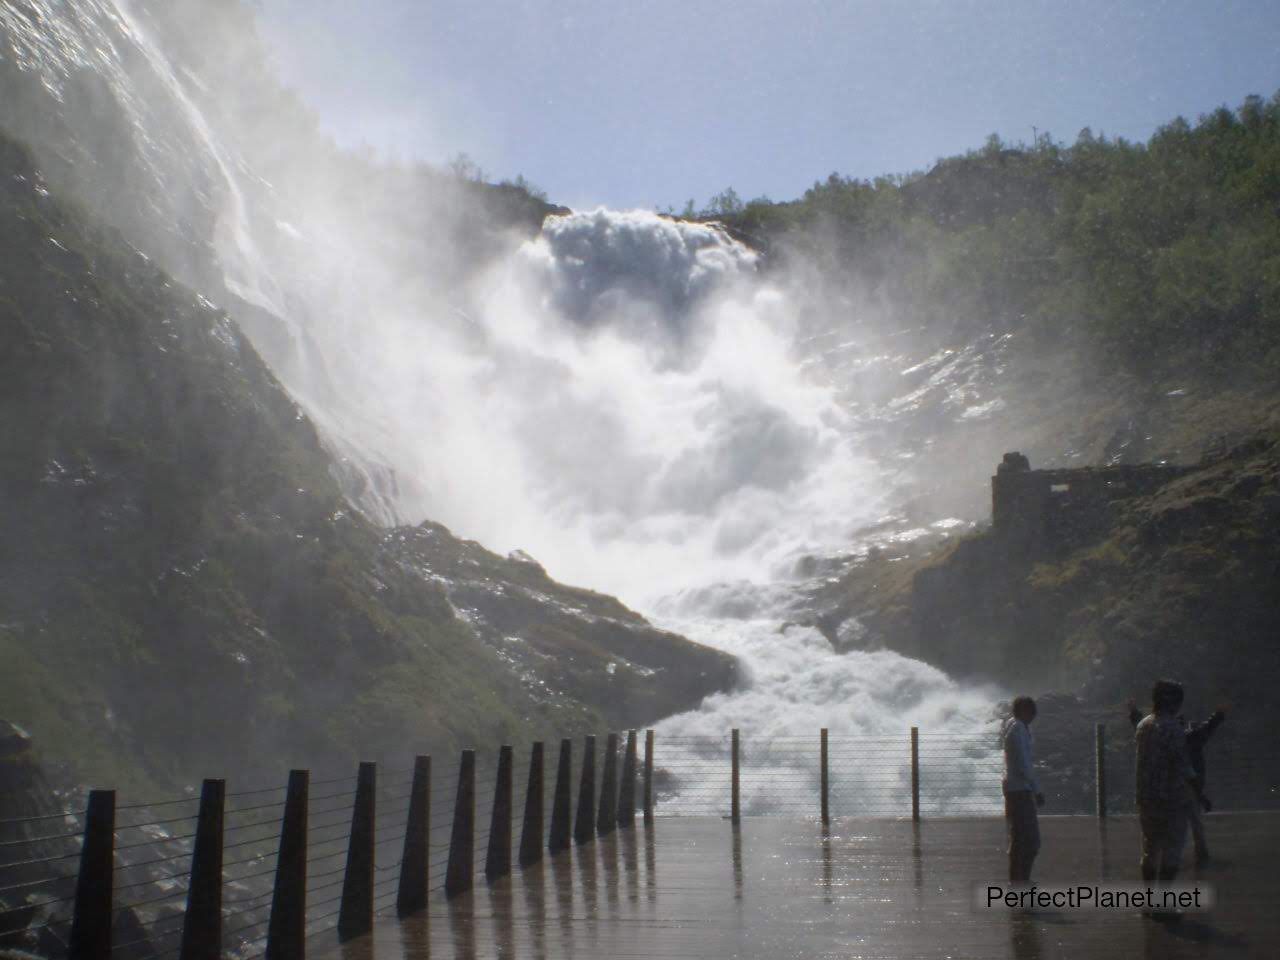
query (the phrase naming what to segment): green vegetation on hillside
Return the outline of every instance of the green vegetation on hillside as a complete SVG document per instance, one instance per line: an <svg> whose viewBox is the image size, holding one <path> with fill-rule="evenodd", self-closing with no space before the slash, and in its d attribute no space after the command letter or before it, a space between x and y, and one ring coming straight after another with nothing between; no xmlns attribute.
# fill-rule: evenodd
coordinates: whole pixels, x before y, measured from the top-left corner
<svg viewBox="0 0 1280 960"><path fill-rule="evenodd" d="M891 329L927 328L945 341L989 330L1024 332L1038 349L1086 346L1090 361L1147 378L1186 373L1232 380L1280 375L1280 92L1268 100L1251 95L1237 110L1219 109L1191 124L1180 118L1161 127L1146 144L1095 136L1087 127L1069 147L1042 136L1032 149L1015 149L992 137L983 149L942 161L926 174L861 181L833 174L792 203L751 202L737 208L712 211L740 233L775 251L803 254L852 293L886 311Z"/></svg>

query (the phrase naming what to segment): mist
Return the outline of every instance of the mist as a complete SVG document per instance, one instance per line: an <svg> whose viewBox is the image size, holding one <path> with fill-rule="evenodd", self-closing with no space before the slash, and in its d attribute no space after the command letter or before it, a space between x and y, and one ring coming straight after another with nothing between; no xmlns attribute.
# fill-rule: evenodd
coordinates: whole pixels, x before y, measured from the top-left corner
<svg viewBox="0 0 1280 960"><path fill-rule="evenodd" d="M367 514L383 523L435 520L499 550L525 549L555 576L614 592L641 606L677 589L723 580L786 578L800 558L847 550L850 532L885 514L910 482L897 451L867 452L866 416L887 403L903 407L920 399L901 387L921 358L910 331L888 330L885 305L835 282L810 256L775 255L770 263L716 226L603 208L549 217L542 229L507 225L477 202L476 184L427 168L357 157L330 144L306 106L276 82L251 20L239 6L132 3L79 5L65 40L78 59L118 48L137 53L107 60L132 130L132 165L91 167L98 178L77 191L94 198L146 191L152 207L131 231L140 245L230 310L338 455L349 494ZM171 242L172 225L196 221L197 210L221 273L212 279ZM75 81L47 55L43 72L54 91Z"/></svg>
<svg viewBox="0 0 1280 960"><path fill-rule="evenodd" d="M879 544L938 535L965 521L920 498L940 465L914 466L935 429L918 416L922 398L942 390L961 417L980 419L1000 405L964 379L985 362L976 347L968 360L901 326L883 292L851 288L809 251L754 251L715 222L689 222L638 210L552 208L520 189L496 190L451 173L349 153L330 143L303 103L278 84L244 7L104 1L64 11L33 3L64 32L52 50L8 13L5 25L30 41L31 102L8 118L38 147L58 139L65 111L36 109L79 81L81 62L95 62L121 115L98 118L105 137L127 129L126 148L95 163L52 169L118 221L134 243L232 314L320 434L352 503L381 525L435 521L498 552L523 550L559 580L614 594L664 626L739 657L745 686L669 723L674 731L739 724L752 735L830 724L843 730L904 728L916 719L983 727L999 690L963 688L923 664L884 651L858 659L837 656L816 629L791 626L807 589ZM109 198L150 198L121 213Z"/></svg>

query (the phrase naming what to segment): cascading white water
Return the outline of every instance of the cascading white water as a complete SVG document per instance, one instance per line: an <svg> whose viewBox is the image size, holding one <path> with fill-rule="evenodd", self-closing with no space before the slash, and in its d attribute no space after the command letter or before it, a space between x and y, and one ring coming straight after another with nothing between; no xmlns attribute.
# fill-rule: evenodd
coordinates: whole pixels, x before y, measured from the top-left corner
<svg viewBox="0 0 1280 960"><path fill-rule="evenodd" d="M496 523L489 536L531 549L557 574L617 592L641 606L664 626L739 657L745 686L660 725L663 761L676 769L702 764L727 795L723 748L681 738L723 738L732 727L757 748L744 752L744 810L763 813L779 803L778 777L817 777L816 731L825 725L834 739L898 735L900 766L873 782L857 769L834 770L835 791L886 807L910 789L906 732L912 724L937 733L969 734L988 729L995 690L961 687L934 668L887 651L838 655L815 629L786 624L799 559L850 550L850 532L889 511L884 471L856 452L855 434L832 391L809 380L797 349L790 293L756 276L756 256L715 227L674 222L646 213L600 210L549 220L541 237L521 249L479 314L500 380L517 385L522 412L504 445L519 454L523 471L517 511ZM959 747L948 775L950 801L970 811L996 804L994 738ZM676 783L664 800L667 806L706 801L706 779L695 775L691 795ZM813 739L808 752L758 748L796 735Z"/></svg>
<svg viewBox="0 0 1280 960"><path fill-rule="evenodd" d="M834 552L847 545L847 529L882 508L874 491L877 468L857 455L843 427L845 416L828 391L808 381L796 361L785 294L755 277L755 255L713 226L673 222L645 212L594 211L549 219L540 237L522 246L500 270L477 308L488 368L464 405L484 410L491 452L515 463L518 475L498 497L423 506L456 513L463 531L495 546L527 548L557 576L609 590L648 609L673 591L723 580L769 581L788 576L802 554Z"/></svg>
<svg viewBox="0 0 1280 960"><path fill-rule="evenodd" d="M287 319L282 297L272 275L256 266L264 259L251 230L247 203L231 161L202 113L185 90L166 59L138 23L131 10L128 0L116 0L115 7L127 36L146 57L152 73L162 84L196 139L201 155L211 162L225 188L227 201L217 222L217 243L227 288L246 301Z"/></svg>
<svg viewBox="0 0 1280 960"><path fill-rule="evenodd" d="M922 807L926 813L997 812L1000 763L993 721L986 720L998 690L962 686L930 666L888 651L836 653L819 631L766 616L738 621L700 617L665 620L663 625L738 656L747 677L742 689L708 698L699 709L669 718L657 726L657 767L673 774L659 783L659 802L666 810L721 813L729 808L729 730L741 731L741 802L744 815L784 812L816 815L819 773L819 730L828 728L833 758L828 767L834 816L910 811L911 772L908 730L915 725L928 734L935 749L926 752Z"/></svg>
<svg viewBox="0 0 1280 960"><path fill-rule="evenodd" d="M147 95L167 97L197 166L223 181L215 237L230 291L285 321L293 355L265 342L259 346L353 472L367 479L362 505L378 519L438 520L496 550L525 549L558 578L618 594L671 629L739 656L746 684L660 726L663 736L721 734L736 725L747 739L813 734L824 725L837 735L904 733L911 724L948 732L984 730L995 691L962 688L925 664L885 652L836 655L816 630L784 625L801 558L849 552L852 532L891 511L883 468L863 455L837 392L809 377L798 343L794 295L785 278L762 279L756 254L715 226L675 221L646 212L597 210L548 219L538 237L512 246L505 258L440 290L375 251L419 240L394 235L395 225L359 220L322 190L271 198L280 208L250 213L242 183L246 168L155 41L124 5L93 4L60 42L102 72L131 110L137 139L149 141L149 113L139 102L137 74L148 73ZM73 15L52 4L40 4L51 30ZM124 70L118 47L136 46L144 60ZM56 49L32 44L34 60L56 61ZM971 763L989 777L991 755L980 751ZM148 142L143 157L163 148Z"/></svg>

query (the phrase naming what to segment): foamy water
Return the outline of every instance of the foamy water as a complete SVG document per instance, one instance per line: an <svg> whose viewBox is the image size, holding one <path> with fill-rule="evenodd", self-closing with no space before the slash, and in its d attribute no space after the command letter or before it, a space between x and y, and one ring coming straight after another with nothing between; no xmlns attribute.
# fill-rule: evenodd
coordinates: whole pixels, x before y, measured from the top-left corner
<svg viewBox="0 0 1280 960"><path fill-rule="evenodd" d="M820 632L772 618L739 620L696 617L661 621L663 626L738 656L746 679L741 689L709 697L699 709L669 718L657 726L657 766L674 774L660 783L660 805L668 812L726 812L729 804L728 735L738 728L741 742L741 799L743 814L791 813L816 817L820 770L820 730L829 730L829 772L834 815L909 813L911 796L910 729L917 726L925 737L923 807L929 813L994 812L999 806L1000 753L992 706L1001 694L996 688L960 685L933 667L889 651L835 653Z"/></svg>

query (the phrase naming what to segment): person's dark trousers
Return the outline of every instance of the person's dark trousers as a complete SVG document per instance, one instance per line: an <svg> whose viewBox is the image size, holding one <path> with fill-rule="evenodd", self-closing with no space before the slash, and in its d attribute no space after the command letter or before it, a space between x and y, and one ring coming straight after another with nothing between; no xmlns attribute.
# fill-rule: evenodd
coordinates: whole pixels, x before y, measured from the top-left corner
<svg viewBox="0 0 1280 960"><path fill-rule="evenodd" d="M1185 844L1189 821L1190 806L1184 804L1176 806L1159 806L1152 809L1139 805L1139 820L1142 836L1141 876L1145 883L1170 884L1174 882L1181 864L1182 851Z"/></svg>
<svg viewBox="0 0 1280 960"><path fill-rule="evenodd" d="M1009 837L1008 855L1009 861L1009 881L1014 884L1025 884L1030 882L1032 866L1040 848L1040 837L1037 808L1032 791L1022 790L1005 793L1005 814Z"/></svg>
<svg viewBox="0 0 1280 960"><path fill-rule="evenodd" d="M1209 860L1209 854L1203 821L1203 814L1198 801L1188 809L1188 821L1194 844L1196 865L1203 864Z"/></svg>

